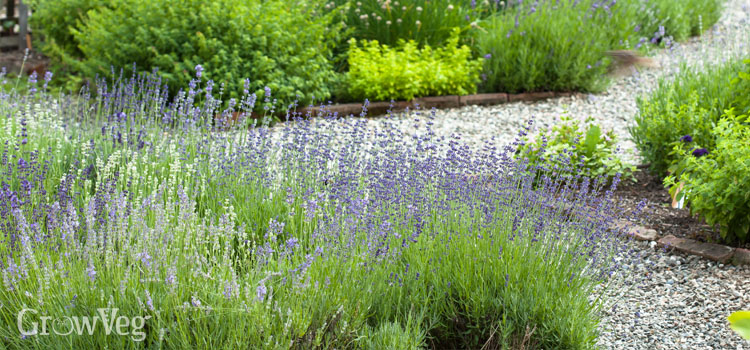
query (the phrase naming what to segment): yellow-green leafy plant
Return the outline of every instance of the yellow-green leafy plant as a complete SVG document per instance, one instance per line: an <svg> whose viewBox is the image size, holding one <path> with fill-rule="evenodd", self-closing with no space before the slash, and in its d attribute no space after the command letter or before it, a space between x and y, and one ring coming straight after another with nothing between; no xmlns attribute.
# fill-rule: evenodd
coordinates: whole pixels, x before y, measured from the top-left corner
<svg viewBox="0 0 750 350"><path fill-rule="evenodd" d="M350 69L346 77L349 93L353 99L389 100L394 99L410 100L416 97L448 95L463 95L475 93L482 65L482 58L472 60L470 48L464 45L458 46L459 37L457 29L444 46L434 49L429 45L419 48L416 42L412 41L407 42L401 41L399 46L394 48L381 44L377 41L365 41L360 48L355 39L350 39L349 62Z"/></svg>

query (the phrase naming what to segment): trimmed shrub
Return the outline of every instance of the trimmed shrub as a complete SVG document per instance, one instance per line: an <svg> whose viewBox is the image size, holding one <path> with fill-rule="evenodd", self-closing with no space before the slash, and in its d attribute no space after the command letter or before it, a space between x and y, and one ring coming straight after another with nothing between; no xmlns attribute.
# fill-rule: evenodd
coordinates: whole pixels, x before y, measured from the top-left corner
<svg viewBox="0 0 750 350"><path fill-rule="evenodd" d="M331 66L332 48L338 44L340 37L340 27L334 23L335 14L319 15L318 2L301 1L295 4L284 1L250 1L222 0L209 2L194 0L182 1L178 7L170 1L121 0L112 8L100 7L88 13L88 18L71 32L83 56L77 58L75 52L66 52L61 58L86 78L98 75L111 76L111 66L129 67L134 63L137 68L146 71L156 68L173 93L179 88L186 88L193 77L194 67L200 64L204 67L203 80L223 80L223 89L217 87L214 92L223 90L226 97L239 98L245 89L262 96L267 85L284 106L298 99L302 104L331 96L330 87L337 77ZM249 78L249 85L245 86L244 78Z"/></svg>
<svg viewBox="0 0 750 350"><path fill-rule="evenodd" d="M415 41L401 42L398 48L381 45L376 41L364 42L361 49L353 38L350 42L349 61L350 69L346 76L350 95L355 99L392 100L410 100L416 97L446 95L464 95L476 92L481 66L481 59L471 59L471 49L465 45L458 47L458 32L454 30L454 34L446 43L444 47L433 49L428 45L419 50Z"/></svg>
<svg viewBox="0 0 750 350"><path fill-rule="evenodd" d="M121 0L31 0L27 2L33 11L33 15L29 18L29 23L35 34L41 34L44 40L36 40L35 44L39 46L45 55L53 57L62 52L66 52L78 57L83 56L72 33L73 29L86 20L88 11L99 8L115 6Z"/></svg>

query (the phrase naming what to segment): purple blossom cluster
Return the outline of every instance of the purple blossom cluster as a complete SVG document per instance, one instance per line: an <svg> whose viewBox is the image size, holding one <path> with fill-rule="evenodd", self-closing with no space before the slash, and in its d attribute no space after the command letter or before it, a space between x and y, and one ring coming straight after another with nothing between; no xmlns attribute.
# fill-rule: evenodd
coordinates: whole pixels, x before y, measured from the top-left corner
<svg viewBox="0 0 750 350"><path fill-rule="evenodd" d="M114 282L123 296L134 283L148 287L137 296L143 310L155 311L161 304L155 291L162 287L184 298L177 304L208 311L211 292L229 301L266 302L281 288L311 288L310 271L325 261L356 262L357 266L392 266L391 287L403 286L407 278L423 281L429 272L407 264L405 269L396 262L406 250L432 241L447 247L469 240L491 248L500 260L514 244L544 253L550 263L564 260L573 266L586 266L569 272L570 283L578 278L606 279L620 268L613 255L626 253L619 231L608 226L622 215L611 199L618 178L609 189L604 188L605 179L567 178L560 175L573 172L579 164L563 163L555 169L531 169L527 162L513 160L521 140L503 146L495 138L476 150L464 143L459 135L438 138L432 128L434 116L415 111L413 131L400 131L390 119L383 120L384 128L375 128L364 118L334 116L322 105L317 120L288 111L287 122L278 127L218 128L212 119L223 103L211 97L209 85L200 93L197 80L169 102L159 80L150 74L117 80L111 87L100 81L92 98L93 109L66 104L60 114L77 121L82 113L90 125L70 131L71 136L90 138L92 152L108 157L121 150L130 155L104 179L105 166L75 153L53 177L50 167L58 162L55 150L22 150L8 143L4 144L0 190L0 273L5 290L14 293L35 293L78 276L90 286L72 291L78 296ZM141 156L156 160L191 162L198 171L172 179L169 168L149 174L147 183L141 174L124 172L129 162L141 162ZM245 95L239 105L250 110L257 98ZM173 145L173 151L155 149L156 144ZM207 295L202 286L215 286ZM504 284L514 283L506 273ZM65 268L50 268L59 261Z"/></svg>

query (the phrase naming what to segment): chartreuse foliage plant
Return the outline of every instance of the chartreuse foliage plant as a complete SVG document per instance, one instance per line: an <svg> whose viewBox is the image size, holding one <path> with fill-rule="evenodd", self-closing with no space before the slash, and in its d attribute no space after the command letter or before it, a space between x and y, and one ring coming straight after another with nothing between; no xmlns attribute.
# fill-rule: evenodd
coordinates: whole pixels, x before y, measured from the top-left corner
<svg viewBox="0 0 750 350"><path fill-rule="evenodd" d="M210 100L204 84L192 78L188 92L167 100L157 76L144 74L110 82L74 98L48 95L42 85L27 94L0 93L0 146L3 150L0 190L0 344L5 348L125 348L206 349L243 347L276 349L341 348L477 348L485 345L506 350L525 341L539 348L595 348L600 312L622 271L614 261L638 258L609 226L621 212L599 182L569 181L550 172L540 186L532 186L528 162L513 160L514 147L471 149L458 139L437 140L428 120L416 119L416 138L407 137L395 127L375 130L362 118L325 118L314 123L297 118L281 128L215 128L210 120L221 109L219 101L198 109L195 100ZM145 321L125 324L119 332L109 332L102 322L80 332L64 323L116 308L119 316ZM485 176L482 184L467 177L475 172ZM250 93L239 98L251 104L258 99Z"/></svg>
<svg viewBox="0 0 750 350"><path fill-rule="evenodd" d="M730 323L730 327L745 339L750 340L750 311L738 311L731 314L728 318Z"/></svg>
<svg viewBox="0 0 750 350"><path fill-rule="evenodd" d="M473 59L471 55L471 49L465 45L459 46L458 30L443 46L434 49L429 45L419 48L414 41L402 42L396 48L383 45L376 41L366 41L360 47L354 39L350 39L350 47L348 55L349 70L346 74L349 94L356 99L362 100L366 98L377 100L410 100L415 97L449 95L465 95L475 93L479 79L483 58Z"/></svg>
<svg viewBox="0 0 750 350"><path fill-rule="evenodd" d="M532 164L551 168L563 169L564 163L571 162L580 166L573 172L564 173L561 175L572 178L581 175L591 178L601 177L610 180L619 175L627 179L632 179L637 167L625 163L618 152L616 136L612 130L604 131L589 118L583 126L579 121L563 115L561 122L550 129L542 130L534 140L519 147L517 157L528 159Z"/></svg>

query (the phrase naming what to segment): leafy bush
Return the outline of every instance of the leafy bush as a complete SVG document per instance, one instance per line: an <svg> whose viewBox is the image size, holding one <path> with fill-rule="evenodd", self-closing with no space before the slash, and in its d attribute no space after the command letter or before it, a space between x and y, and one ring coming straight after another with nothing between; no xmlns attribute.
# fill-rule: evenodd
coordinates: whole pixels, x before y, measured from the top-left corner
<svg viewBox="0 0 750 350"><path fill-rule="evenodd" d="M67 52L77 57L81 56L82 54L72 33L73 29L86 19L89 11L99 8L116 6L119 0L32 0L28 2L34 13L30 18L29 23L35 34L41 34L43 40L36 41L42 52L49 56L53 57L62 52Z"/></svg>
<svg viewBox="0 0 750 350"><path fill-rule="evenodd" d="M587 120L586 128L582 128L579 121L575 120L571 121L570 117L562 117L562 123L556 125L550 130L543 130L532 143L527 143L520 147L517 157L528 158L533 167L544 167L552 169L561 170L572 164L574 171L562 171L560 175L571 178L578 175L592 178L603 177L609 180L619 174L626 178L634 178L633 173L637 169L632 165L626 165L617 153L617 145L616 136L613 131L602 132L599 126L591 123L591 119Z"/></svg>
<svg viewBox="0 0 750 350"><path fill-rule="evenodd" d="M121 0L112 8L99 7L88 13L88 18L71 31L82 55L78 58L75 52L64 52L62 59L85 77L111 76L111 66L128 67L135 63L137 68L148 72L155 68L174 94L179 87L185 89L193 77L194 66L203 65L203 79L225 82L222 90L217 87L214 92L223 90L225 96L238 99L246 89L262 96L267 85L279 102L285 105L298 99L303 103L329 97L331 93L329 87L337 78L330 64L331 49L338 44L340 27L334 23L334 14L316 15L318 2L256 1L221 0L208 2L195 0L183 1L177 7L170 1ZM246 88L244 81L245 77L250 81Z"/></svg>
<svg viewBox="0 0 750 350"><path fill-rule="evenodd" d="M485 62L484 73L485 77L480 90L492 92L547 91L601 91L605 85L608 59L603 56L606 50L631 48L634 37L634 8L619 5L621 1L611 8L593 6L599 2L585 1L544 1L534 6L530 4L516 7L514 11L503 11L481 23L482 30L474 31L476 53L480 55L491 54Z"/></svg>
<svg viewBox="0 0 750 350"><path fill-rule="evenodd" d="M349 61L349 71L346 76L350 94L353 98L361 100L367 98L375 100L405 99L410 100L416 97L446 95L464 95L476 92L481 66L481 59L471 59L471 50L466 45L458 47L458 34L456 30L453 35L442 48L433 49L428 45L419 50L415 41L401 42L399 47L391 48L386 45L381 45L376 41L364 42L361 49L353 38L350 42Z"/></svg>
<svg viewBox="0 0 750 350"><path fill-rule="evenodd" d="M710 225L719 225L721 238L728 243L742 243L750 241L750 178L750 123L747 115L736 116L731 112L724 116L713 130L716 141L714 146L709 147L686 138L675 145L675 151L682 159L674 170L679 170L665 179L665 184L672 187L671 191L673 195L680 181L684 184L683 188L675 198L679 200L686 196L692 212L701 214Z"/></svg>
<svg viewBox="0 0 750 350"><path fill-rule="evenodd" d="M713 126L717 123L724 111L742 96L750 96L750 91L741 83L731 83L742 68L740 61L732 61L726 64L701 71L694 68L688 69L683 65L678 75L672 80L660 80L659 85L648 98L638 98L637 102L639 111L635 118L635 123L629 130L642 158L651 164L651 169L661 176L665 176L669 166L675 159L667 156L672 149L671 144L683 136L689 134L704 147L711 148L715 145L712 134Z"/></svg>

